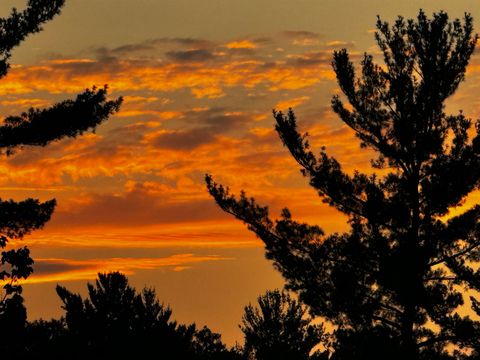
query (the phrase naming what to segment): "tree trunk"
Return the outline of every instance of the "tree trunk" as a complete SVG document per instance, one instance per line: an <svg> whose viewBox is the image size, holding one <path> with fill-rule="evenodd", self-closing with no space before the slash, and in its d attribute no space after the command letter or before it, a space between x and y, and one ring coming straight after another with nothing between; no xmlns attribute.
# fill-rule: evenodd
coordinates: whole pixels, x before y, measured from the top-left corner
<svg viewBox="0 0 480 360"><path fill-rule="evenodd" d="M405 310L402 321L402 359L407 360L418 360L418 350L417 348L413 330L414 324L414 312L415 314L414 306L408 305Z"/></svg>

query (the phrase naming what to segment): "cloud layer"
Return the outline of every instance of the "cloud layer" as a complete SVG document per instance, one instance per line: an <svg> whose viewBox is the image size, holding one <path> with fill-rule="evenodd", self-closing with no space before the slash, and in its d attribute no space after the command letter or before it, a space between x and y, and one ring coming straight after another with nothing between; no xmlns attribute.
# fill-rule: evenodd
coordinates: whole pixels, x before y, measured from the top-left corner
<svg viewBox="0 0 480 360"><path fill-rule="evenodd" d="M113 258L99 259L77 260L57 258L40 258L35 260L35 273L23 283L29 284L81 280L87 280L95 278L99 272L100 273L119 271L125 274L130 275L139 270L148 270L163 269L171 271L184 271L199 263L214 261L220 261L231 260L228 258L215 255L202 256L191 254L176 254L167 257L159 258Z"/></svg>
<svg viewBox="0 0 480 360"><path fill-rule="evenodd" d="M42 149L24 148L0 163L0 185L5 197L22 198L26 197L57 198L60 206L44 231L30 236L32 246L44 252L50 247L71 248L101 247L105 248L200 247L240 247L261 245L239 222L220 211L206 192L203 181L205 173L209 173L236 192L244 189L262 203L269 204L274 215L287 205L296 218L320 224L327 231L346 230L345 218L326 206L300 175L298 167L281 143L273 128L272 109L285 110L291 107L295 109L301 130L310 133L313 148L327 147L327 151L337 157L347 171L371 171L369 160L373 154L360 149L352 131L338 120L329 109L330 97L339 91L330 65L333 49L348 47L354 61L358 62L361 56L353 42L326 38L320 34L298 30L278 33L271 36L236 38L221 42L195 38L159 38L112 48L94 47L70 56L55 56L29 66L14 66L6 79L0 83L0 109L3 114L16 114L31 106L42 107L81 91L84 87L108 83L113 96L124 95L125 102L120 113L94 133L75 140L65 140ZM100 267L128 263L130 259L81 262L53 258L38 261L39 276L48 269L66 268L57 276L89 276ZM458 93L448 105L448 109L463 108L467 114L474 114L476 101L472 96L475 92L479 66L476 57L468 73L467 92ZM189 258L177 266L188 266ZM148 265L151 260L145 259L140 262Z"/></svg>

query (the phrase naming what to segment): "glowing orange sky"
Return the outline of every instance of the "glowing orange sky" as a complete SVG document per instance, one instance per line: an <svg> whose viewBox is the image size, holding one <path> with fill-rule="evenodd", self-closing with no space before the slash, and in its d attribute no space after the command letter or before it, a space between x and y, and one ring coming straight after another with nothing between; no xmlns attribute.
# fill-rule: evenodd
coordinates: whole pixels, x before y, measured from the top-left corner
<svg viewBox="0 0 480 360"><path fill-rule="evenodd" d="M391 21L394 15L413 16L421 6L428 12L444 9L456 17L468 10L480 22L480 6L468 1L419 1L415 2L381 1L284 1L178 0L174 1L68 0L63 13L14 52L15 65L6 79L0 82L0 114L16 114L31 106L44 106L75 95L87 86L109 84L112 96L124 95L125 101L120 113L94 132L75 140L60 141L43 149L22 149L0 163L0 187L3 198L36 197L45 200L55 197L60 205L47 227L25 239L37 261L35 271L25 289L30 318L60 316L61 310L53 289L57 282L84 293L86 280L93 280L97 271L120 270L126 272L135 286L155 286L162 300L170 303L178 320L206 324L223 333L229 344L239 339L238 325L244 305L268 288L282 286L280 277L263 257L261 243L238 222L221 212L207 194L202 179L207 172L236 192L243 189L276 212L287 205L296 218L320 224L327 232L346 230L345 218L324 205L309 186L273 131L272 107L283 110L294 106L302 130L311 133L313 146L327 145L327 150L339 159L347 171L369 170L369 154L360 149L348 128L342 125L329 109L330 97L338 92L330 66L332 50L347 46L356 61L366 51L375 53L372 30L377 12ZM480 78L480 56L475 55L465 83L447 106L452 112L461 109L475 119L479 114L478 86ZM4 15L13 4L21 8L23 0L2 1L0 11Z"/></svg>

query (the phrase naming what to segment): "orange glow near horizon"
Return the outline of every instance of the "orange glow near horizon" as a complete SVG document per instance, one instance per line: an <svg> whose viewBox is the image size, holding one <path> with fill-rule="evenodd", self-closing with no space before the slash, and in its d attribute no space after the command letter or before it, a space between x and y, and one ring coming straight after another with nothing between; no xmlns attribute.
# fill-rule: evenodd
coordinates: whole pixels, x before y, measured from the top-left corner
<svg viewBox="0 0 480 360"><path fill-rule="evenodd" d="M116 271L129 275L133 274L135 270L144 270L165 269L171 271L182 271L188 269L195 264L212 261L226 261L232 259L215 255L205 256L197 256L193 254L178 254L163 258L112 258L102 259L72 260L56 258L36 258L37 267L41 267L46 265L55 266L61 270L51 273L35 273L27 279L20 282L22 284L55 283L59 282L83 280L90 280L96 278L98 273L106 273Z"/></svg>

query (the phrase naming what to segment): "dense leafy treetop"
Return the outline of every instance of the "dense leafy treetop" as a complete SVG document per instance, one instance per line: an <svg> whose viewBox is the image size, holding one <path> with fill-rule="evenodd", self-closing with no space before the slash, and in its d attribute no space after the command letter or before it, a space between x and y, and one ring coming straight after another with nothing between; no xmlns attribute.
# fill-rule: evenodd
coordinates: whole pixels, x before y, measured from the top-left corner
<svg viewBox="0 0 480 360"><path fill-rule="evenodd" d="M95 284L88 284L88 298L84 299L79 295L71 292L64 287L57 285L57 292L63 303L65 314L67 337L73 347L79 350L75 358L81 359L85 358L102 359L106 357L117 357L124 358L132 356L148 356L158 352L164 359L185 359L212 360L235 359L235 353L228 350L222 342L219 334L214 333L206 327L197 330L195 324L187 325L178 324L171 319L172 312L170 308L160 303L153 288L145 288L139 292L129 284L126 276L118 272L99 274Z"/></svg>
<svg viewBox="0 0 480 360"><path fill-rule="evenodd" d="M287 293L279 290L268 291L257 299L258 306L246 305L240 328L244 334L245 342L245 353L249 359L262 360L276 359L280 360L323 359L322 355L314 347L320 344L323 339L323 328L319 325L312 324L312 319L307 315L305 307Z"/></svg>

